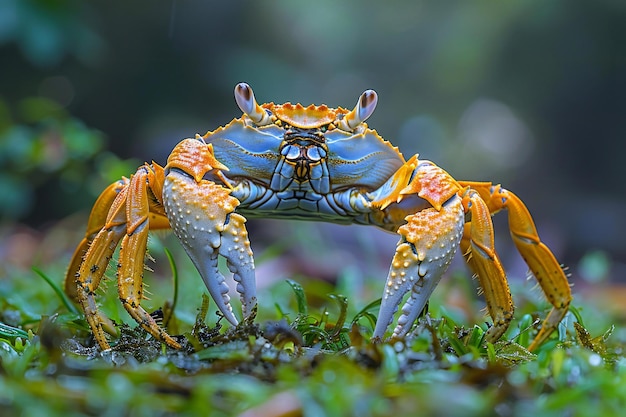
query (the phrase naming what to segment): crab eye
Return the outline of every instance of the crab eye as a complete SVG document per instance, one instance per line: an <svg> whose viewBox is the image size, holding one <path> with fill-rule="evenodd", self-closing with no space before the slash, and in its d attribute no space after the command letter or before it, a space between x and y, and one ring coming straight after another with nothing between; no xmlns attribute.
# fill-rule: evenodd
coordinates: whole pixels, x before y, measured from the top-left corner
<svg viewBox="0 0 626 417"><path fill-rule="evenodd" d="M266 125L272 123L271 115L256 102L252 88L246 83L240 83L235 86L234 94L236 102L243 113L247 115L254 123L260 126Z"/></svg>
<svg viewBox="0 0 626 417"><path fill-rule="evenodd" d="M344 118L339 121L338 126L341 129L347 131L352 131L369 118L373 113L377 104L377 93L373 90L365 90L359 98L353 110L344 116Z"/></svg>

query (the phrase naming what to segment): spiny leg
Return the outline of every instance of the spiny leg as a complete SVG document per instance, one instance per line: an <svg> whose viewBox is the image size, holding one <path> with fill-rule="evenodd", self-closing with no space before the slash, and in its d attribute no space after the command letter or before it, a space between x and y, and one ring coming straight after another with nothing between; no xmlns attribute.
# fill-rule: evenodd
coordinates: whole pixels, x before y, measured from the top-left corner
<svg viewBox="0 0 626 417"><path fill-rule="evenodd" d="M179 169L172 169L166 177L163 196L165 208L171 223L173 230L202 277L211 295L220 311L231 324L235 325L239 322L233 314L225 278L218 268L218 255L224 256L237 284L237 290L241 296L244 315L248 315L256 303L256 292L253 256L245 227L245 218L233 212L239 202L231 196L229 190L210 181L204 180L198 181Z"/></svg>
<svg viewBox="0 0 626 417"><path fill-rule="evenodd" d="M407 223L399 228L398 232L402 237L397 247L389 272L375 329L372 340L381 341L387 328L393 320L394 315L406 294L411 292L403 308L392 337L402 337L408 332L422 310L452 259L462 235L464 214L460 196L455 195L439 209L428 208L406 218Z"/></svg>
<svg viewBox="0 0 626 417"><path fill-rule="evenodd" d="M121 243L118 267L118 291L120 300L130 315L147 331L156 338L177 349L181 347L167 332L158 325L154 319L140 304L143 297L143 282L144 260L146 254L150 215L148 193L148 183L152 172L150 166L144 165L138 169L136 174L131 179L126 204L126 233Z"/></svg>
<svg viewBox="0 0 626 417"><path fill-rule="evenodd" d="M553 308L543 322L539 332L529 347L531 351L535 349L548 338L557 327L567 312L572 298L570 287L565 272L551 251L540 239L530 213L524 204L516 195L500 186L489 183L459 182L464 185L471 187L480 193L482 199L486 201L492 214L502 209L508 209L509 226L513 242L532 272Z"/></svg>
<svg viewBox="0 0 626 417"><path fill-rule="evenodd" d="M86 319L92 330L95 339L103 351L110 348L103 329L105 325L109 327L108 320L99 312L95 298L95 293L99 286L111 258L120 240L124 235L126 228L126 215L125 206L128 188L123 188L119 193L111 205L105 224L93 240L75 277L76 292L77 300L83 309Z"/></svg>
<svg viewBox="0 0 626 417"><path fill-rule="evenodd" d="M72 300L80 304L97 341L103 350L109 348L104 332L116 335L117 331L113 322L96 308L95 294L111 258L119 242L125 234L127 217L126 204L130 180L124 177L113 183L103 191L95 203L89 217L86 233L84 238L76 249L67 271L64 284L64 290ZM149 224L150 230L157 229L169 229L169 222L157 197L153 196L150 200ZM157 182L162 182L163 174L163 168L153 163L151 167L146 166L151 172L151 181L150 186L153 192L160 195L161 189ZM140 170L146 169L142 166Z"/></svg>
<svg viewBox="0 0 626 417"><path fill-rule="evenodd" d="M64 281L64 291L74 302L79 303L77 290L76 279L87 252L96 236L103 228L107 220L108 214L115 199L123 188L127 186L129 181L126 177L111 184L100 194L94 205L90 214L84 238L79 244L74 252L72 259L68 267Z"/></svg>
<svg viewBox="0 0 626 417"><path fill-rule="evenodd" d="M508 328L513 316L514 307L506 275L495 249L493 225L488 207L479 195L474 190L469 190L464 197L464 208L471 213L471 221L466 224L463 237L461 241L461 250L469 266L477 276L487 304L487 310L493 321L493 326L490 327L485 336L485 340L492 343L498 340Z"/></svg>

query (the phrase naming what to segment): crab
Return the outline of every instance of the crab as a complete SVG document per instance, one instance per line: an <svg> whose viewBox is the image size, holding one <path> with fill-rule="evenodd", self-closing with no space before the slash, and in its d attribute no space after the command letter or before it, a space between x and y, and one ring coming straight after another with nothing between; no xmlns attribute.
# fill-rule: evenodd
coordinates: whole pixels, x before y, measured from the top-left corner
<svg viewBox="0 0 626 417"><path fill-rule="evenodd" d="M493 214L506 209L512 239L552 307L528 349L534 350L550 336L567 312L572 296L565 272L551 251L540 239L528 209L515 194L492 182L459 181L431 161L418 159L418 154L406 160L398 149L365 124L377 105L378 96L372 89L363 92L352 110L324 105L258 104L248 83L237 84L233 93L243 116L202 136L182 140L174 147L164 167L154 162L140 166L131 178L123 178L107 187L93 206L84 238L76 249L65 279L65 290L82 309L100 349L110 349L106 334L111 323L98 309L96 292L118 245L117 275L119 299L127 311L149 334L173 348L181 348L180 342L166 332L140 304L144 296L143 275L148 235L153 230L172 230L193 262L222 315L234 326L239 322L231 306L228 285L218 267L218 257L225 257L241 300L242 318L251 315L257 302L254 259L245 225L246 217L294 219L375 226L400 236L384 286L379 314L372 336L374 342L384 341L395 316L399 316L390 339L403 338L415 322L458 249L479 281L486 303L486 309L493 322L485 334L485 342L495 342L505 333L513 317L514 307L506 275L494 246Z"/></svg>

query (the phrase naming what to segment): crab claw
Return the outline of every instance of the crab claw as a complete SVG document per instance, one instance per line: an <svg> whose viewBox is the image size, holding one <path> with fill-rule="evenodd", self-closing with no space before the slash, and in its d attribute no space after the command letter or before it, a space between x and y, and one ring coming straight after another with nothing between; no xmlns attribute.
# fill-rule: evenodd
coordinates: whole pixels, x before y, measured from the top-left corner
<svg viewBox="0 0 626 417"><path fill-rule="evenodd" d="M369 118L373 113L376 107L378 99L377 93L373 90L366 90L361 95L358 100L354 109L344 116L339 122L338 127L343 130L348 131L352 131Z"/></svg>
<svg viewBox="0 0 626 417"><path fill-rule="evenodd" d="M237 290L240 295L245 318L249 315L257 301L256 293L253 255L245 226L246 218L233 212L239 203L237 199L231 196L229 189L206 179L197 180L185 170L178 168L179 164L171 156L167 166L163 192L164 205L171 227L199 272L209 292L226 319L234 326L239 322L234 315L230 304L229 289L224 276L218 269L218 259L220 255L226 258L228 267L237 283ZM199 144L197 158L201 158L203 152L210 152L209 148L200 141L195 141Z"/></svg>
<svg viewBox="0 0 626 417"><path fill-rule="evenodd" d="M249 117L256 125L261 126L269 124L272 122L271 117L256 101L252 88L246 83L243 82L236 85L234 91L235 99L241 111Z"/></svg>
<svg viewBox="0 0 626 417"><path fill-rule="evenodd" d="M403 307L392 338L404 336L418 317L452 259L463 233L464 215L461 199L455 195L442 206L440 210L429 208L407 217L407 223L398 229L401 239L397 247L389 272L375 329L372 340L381 341L396 312L406 295L410 293Z"/></svg>

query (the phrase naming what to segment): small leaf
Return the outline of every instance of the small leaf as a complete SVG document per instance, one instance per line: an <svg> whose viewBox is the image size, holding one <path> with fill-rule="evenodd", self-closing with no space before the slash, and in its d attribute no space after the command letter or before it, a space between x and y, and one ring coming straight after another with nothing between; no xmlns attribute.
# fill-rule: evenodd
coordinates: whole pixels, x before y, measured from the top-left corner
<svg viewBox="0 0 626 417"><path fill-rule="evenodd" d="M574 327L576 331L578 342L586 348L594 352L599 354L604 357L608 354L606 342L613 332L616 326L612 325L603 335L593 338L592 338L589 332L578 322L574 322Z"/></svg>
<svg viewBox="0 0 626 417"><path fill-rule="evenodd" d="M340 308L340 312L335 325L330 333L329 336L333 339L339 335L342 330L346 320L348 304L347 297L341 295L331 294L328 297L338 302Z"/></svg>
<svg viewBox="0 0 626 417"><path fill-rule="evenodd" d="M291 287L295 294L298 308L298 314L306 316L308 313L308 309L306 297L303 287L298 283L292 280L287 279L287 282Z"/></svg>
<svg viewBox="0 0 626 417"><path fill-rule="evenodd" d="M480 326L476 325L475 324L469 336L469 338L466 344L467 346L471 346L479 348L481 347L483 338L484 338L485 332Z"/></svg>
<svg viewBox="0 0 626 417"><path fill-rule="evenodd" d="M366 318L370 323L373 331L377 320L377 317L369 311L380 307L382 299L380 298L368 304L355 315L352 321L353 325L357 323L361 318Z"/></svg>
<svg viewBox="0 0 626 417"><path fill-rule="evenodd" d="M520 321L519 326L518 326L520 330L518 335L516 339L516 342L523 346L529 346L530 342L530 330L533 328L534 322L532 315L528 314L525 314Z"/></svg>
<svg viewBox="0 0 626 417"><path fill-rule="evenodd" d="M528 362L536 359L537 356L518 343L506 341L500 341L495 344L497 360L506 365L513 365Z"/></svg>

